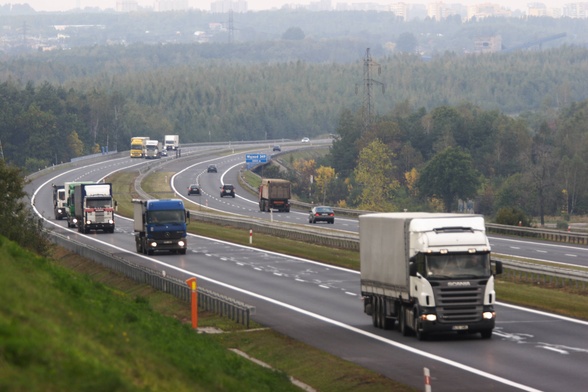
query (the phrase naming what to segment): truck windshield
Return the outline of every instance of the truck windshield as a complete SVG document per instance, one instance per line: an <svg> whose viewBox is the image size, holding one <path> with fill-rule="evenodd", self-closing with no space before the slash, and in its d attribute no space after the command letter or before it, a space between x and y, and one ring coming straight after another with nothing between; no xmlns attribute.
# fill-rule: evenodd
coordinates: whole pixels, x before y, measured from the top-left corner
<svg viewBox="0 0 588 392"><path fill-rule="evenodd" d="M112 199L110 198L87 198L86 201L86 207L89 208L103 208L112 207Z"/></svg>
<svg viewBox="0 0 588 392"><path fill-rule="evenodd" d="M489 253L478 254L459 253L457 254L438 254L426 256L426 272L427 278L485 278L491 276L490 262Z"/></svg>
<svg viewBox="0 0 588 392"><path fill-rule="evenodd" d="M185 214L183 210L168 210L166 211L150 211L148 219L148 223L166 223L168 224L173 223L177 224L185 222Z"/></svg>

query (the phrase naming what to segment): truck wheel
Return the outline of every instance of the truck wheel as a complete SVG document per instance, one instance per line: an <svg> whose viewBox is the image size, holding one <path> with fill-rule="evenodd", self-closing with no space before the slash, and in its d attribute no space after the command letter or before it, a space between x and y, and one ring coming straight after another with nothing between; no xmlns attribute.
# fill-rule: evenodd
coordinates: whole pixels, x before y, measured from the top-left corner
<svg viewBox="0 0 588 392"><path fill-rule="evenodd" d="M399 311L399 329L403 337L404 336L408 336L409 334L409 329L407 325L406 324L406 318L404 306L401 305Z"/></svg>
<svg viewBox="0 0 588 392"><path fill-rule="evenodd" d="M428 335L424 332L419 330L417 321L415 318L414 323L414 330L416 337L419 341L423 341L426 340L427 336Z"/></svg>
<svg viewBox="0 0 588 392"><path fill-rule="evenodd" d="M140 241L136 241L136 250L138 253L142 253L141 241L140 243Z"/></svg>
<svg viewBox="0 0 588 392"><path fill-rule="evenodd" d="M181 249L180 251L179 249L179 254L185 255L187 250L185 249Z"/></svg>
<svg viewBox="0 0 588 392"><path fill-rule="evenodd" d="M492 336L492 329L487 329L489 330L484 330L480 332L482 339L490 339Z"/></svg>

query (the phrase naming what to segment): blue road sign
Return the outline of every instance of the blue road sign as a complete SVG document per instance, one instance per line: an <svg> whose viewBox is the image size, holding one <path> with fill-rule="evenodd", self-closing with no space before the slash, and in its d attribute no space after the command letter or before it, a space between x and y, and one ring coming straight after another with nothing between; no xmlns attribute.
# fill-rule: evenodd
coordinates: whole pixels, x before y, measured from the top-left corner
<svg viewBox="0 0 588 392"><path fill-rule="evenodd" d="M246 154L246 163L266 163L267 161L267 154Z"/></svg>

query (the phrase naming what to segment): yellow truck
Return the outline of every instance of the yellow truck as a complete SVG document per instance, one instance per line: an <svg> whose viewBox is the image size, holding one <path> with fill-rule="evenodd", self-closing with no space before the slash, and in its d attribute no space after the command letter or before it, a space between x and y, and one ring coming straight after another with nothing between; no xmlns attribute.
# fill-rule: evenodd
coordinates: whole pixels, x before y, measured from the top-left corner
<svg viewBox="0 0 588 392"><path fill-rule="evenodd" d="M146 147L146 143L148 139L149 141L149 137L132 137L131 140L130 157L133 158L141 158L145 157Z"/></svg>

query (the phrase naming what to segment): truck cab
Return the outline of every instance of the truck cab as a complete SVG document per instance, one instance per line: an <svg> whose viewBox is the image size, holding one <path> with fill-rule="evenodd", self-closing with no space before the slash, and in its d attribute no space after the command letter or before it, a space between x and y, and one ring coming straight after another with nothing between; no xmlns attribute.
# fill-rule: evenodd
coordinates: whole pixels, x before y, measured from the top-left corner
<svg viewBox="0 0 588 392"><path fill-rule="evenodd" d="M52 185L53 189L53 197L54 215L56 220L61 220L67 217L67 200L65 188L63 185Z"/></svg>

